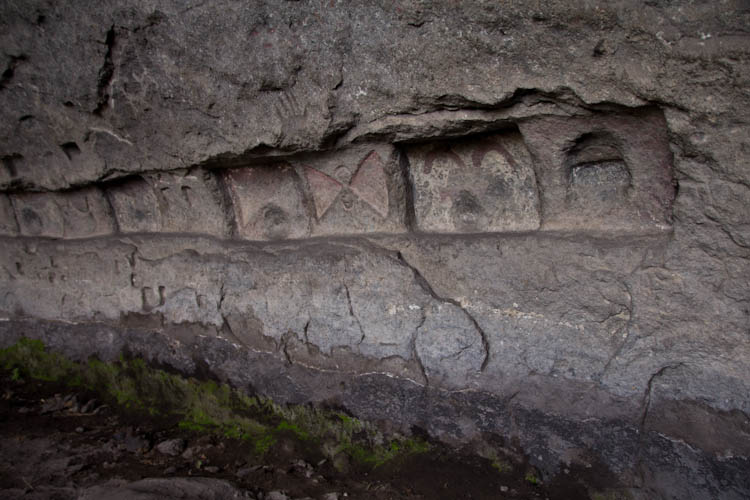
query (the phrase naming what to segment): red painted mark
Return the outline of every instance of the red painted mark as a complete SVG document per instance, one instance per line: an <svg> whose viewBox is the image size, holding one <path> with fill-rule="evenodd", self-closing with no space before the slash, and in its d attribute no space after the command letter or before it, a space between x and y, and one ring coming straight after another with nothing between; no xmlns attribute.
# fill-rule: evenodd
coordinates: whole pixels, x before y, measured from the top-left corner
<svg viewBox="0 0 750 500"><path fill-rule="evenodd" d="M376 151L371 151L363 160L349 183L349 190L384 218L388 215L389 206L386 174L384 170L382 159ZM336 200L340 192L347 187L338 180L308 166L304 166L309 185L313 195L317 218L321 218Z"/></svg>
<svg viewBox="0 0 750 500"><path fill-rule="evenodd" d="M481 146L477 146L472 155L472 162L475 168L480 168L482 162L485 156L491 151L497 152L506 159L506 160L514 170L517 168L513 159L504 147L500 144L492 142Z"/></svg>
<svg viewBox="0 0 750 500"><path fill-rule="evenodd" d="M379 154L375 151L371 151L360 164L357 171L350 182L350 187L353 192L384 218L387 217L389 206L386 175L384 169L382 160Z"/></svg>
<svg viewBox="0 0 750 500"><path fill-rule="evenodd" d="M427 154L427 155L423 169L424 174L428 174L431 172L433 163L437 159L444 158L448 158L452 160L459 168L465 168L465 165L459 156L452 151L442 151L434 150Z"/></svg>

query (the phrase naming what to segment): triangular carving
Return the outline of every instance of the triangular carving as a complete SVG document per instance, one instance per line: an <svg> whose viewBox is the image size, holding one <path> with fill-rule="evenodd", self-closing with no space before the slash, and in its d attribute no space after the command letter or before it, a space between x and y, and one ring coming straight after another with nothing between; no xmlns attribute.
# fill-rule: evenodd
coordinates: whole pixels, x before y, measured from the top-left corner
<svg viewBox="0 0 750 500"><path fill-rule="evenodd" d="M319 220L323 216L333 203L343 187L341 183L327 175L310 167L305 166L305 172L312 194L316 211L316 216Z"/></svg>
<svg viewBox="0 0 750 500"><path fill-rule="evenodd" d="M366 203L383 218L387 217L389 209L389 205L387 184L387 180L382 160L377 152L373 151L362 161L350 184L350 188L360 199Z"/></svg>

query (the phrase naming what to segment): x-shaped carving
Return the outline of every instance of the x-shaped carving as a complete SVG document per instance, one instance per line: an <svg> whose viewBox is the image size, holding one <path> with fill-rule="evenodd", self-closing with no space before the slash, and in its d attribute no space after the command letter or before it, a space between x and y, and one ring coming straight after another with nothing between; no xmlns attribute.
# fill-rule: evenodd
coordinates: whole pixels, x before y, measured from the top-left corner
<svg viewBox="0 0 750 500"><path fill-rule="evenodd" d="M338 180L313 168L305 166L306 176L313 196L317 219L321 219L338 198L351 193L365 203L383 218L387 218L389 207L387 182L382 160L376 151L372 151L363 160L347 186ZM344 209L349 210L352 206L343 203Z"/></svg>

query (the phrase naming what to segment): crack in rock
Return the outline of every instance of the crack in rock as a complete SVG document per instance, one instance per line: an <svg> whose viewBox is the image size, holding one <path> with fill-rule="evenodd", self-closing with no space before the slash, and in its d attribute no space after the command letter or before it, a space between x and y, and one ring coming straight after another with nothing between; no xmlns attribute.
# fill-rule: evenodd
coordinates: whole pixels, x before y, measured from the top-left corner
<svg viewBox="0 0 750 500"><path fill-rule="evenodd" d="M410 346L413 357L418 366L420 372L425 382L425 386L428 387L430 385L425 366L420 356L416 345L417 337L419 333L420 328L422 328L426 321L427 317L426 311L423 307L421 310L421 318L420 322L414 330L410 340Z"/></svg>
<svg viewBox="0 0 750 500"><path fill-rule="evenodd" d="M357 316L354 312L350 292L347 283L342 283L344 288L347 300L350 316L354 319L357 324L361 334L361 337L357 345L361 345L365 338L365 332L361 323Z"/></svg>
<svg viewBox="0 0 750 500"><path fill-rule="evenodd" d="M631 338L631 330L634 322L635 308L634 296L629 284L623 282L623 285L626 289L629 299L629 304L626 306L615 315L609 315L604 321L625 311L628 313L628 319L625 325L625 336L613 354L609 357L598 378L601 380L607 373L613 361L618 358Z"/></svg>
<svg viewBox="0 0 750 500"><path fill-rule="evenodd" d="M648 414L650 408L653 385L654 381L659 377L665 374L667 370L676 369L686 365L682 362L670 364L664 366L650 376L644 395L643 406L643 410L640 422L640 431L642 435L645 430L645 426Z"/></svg>
<svg viewBox="0 0 750 500"><path fill-rule="evenodd" d="M461 303L454 299L440 296L436 293L431 285L417 268L410 264L404 257L402 253L399 251L396 253L397 261L411 270L414 276L415 280L424 291L430 296L437 301L450 304L455 306L463 312L479 334L482 342L484 353L484 358L481 364L480 372L484 371L489 363L490 355L490 345L486 334L477 321L466 309Z"/></svg>
<svg viewBox="0 0 750 500"><path fill-rule="evenodd" d="M646 473L644 469L644 448L646 444L645 430L646 422L650 408L654 381L659 377L663 376L668 370L675 369L686 365L682 362L678 362L663 366L649 377L645 391L642 405L643 409L638 428L639 437L638 442L638 456L636 464L636 469L639 473L641 482L645 483Z"/></svg>
<svg viewBox="0 0 750 500"><path fill-rule="evenodd" d="M98 100L97 105L93 113L94 115L101 116L105 109L109 106L110 94L110 85L113 79L115 68L112 56L113 48L115 44L115 27L113 24L106 33L105 44L107 48L102 66L99 71L97 85L97 92Z"/></svg>

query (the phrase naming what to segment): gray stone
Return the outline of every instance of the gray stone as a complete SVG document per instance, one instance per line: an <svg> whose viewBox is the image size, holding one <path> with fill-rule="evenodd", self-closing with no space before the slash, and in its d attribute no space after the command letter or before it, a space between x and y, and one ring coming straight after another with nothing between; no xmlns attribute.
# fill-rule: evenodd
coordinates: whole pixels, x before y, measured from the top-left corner
<svg viewBox="0 0 750 500"><path fill-rule="evenodd" d="M119 230L124 233L137 232L158 232L161 228L161 218L157 198L152 186L142 177L128 178L120 183L107 189L107 194L110 200L116 217Z"/></svg>
<svg viewBox="0 0 750 500"><path fill-rule="evenodd" d="M8 195L0 194L0 235L15 236L18 234L19 230L14 209Z"/></svg>
<svg viewBox="0 0 750 500"><path fill-rule="evenodd" d="M149 478L129 483L115 480L107 484L88 488L79 494L78 500L91 500L105 498L116 500L142 500L173 499L196 500L249 499L254 498L249 492L245 492L234 487L229 483L223 480L204 478Z"/></svg>
<svg viewBox="0 0 750 500"><path fill-rule="evenodd" d="M88 237L111 234L114 232L114 222L111 212L102 192L97 187L92 187L61 193L46 193L15 195L13 199L13 204L16 210L16 217L21 227L21 234L28 236L38 236L76 238Z"/></svg>
<svg viewBox="0 0 750 500"><path fill-rule="evenodd" d="M479 374L488 355L485 348L482 335L468 314L453 304L438 304L430 307L426 312L424 322L418 327L415 344L415 349L430 381L438 384L453 387L464 387Z"/></svg>
<svg viewBox="0 0 750 500"><path fill-rule="evenodd" d="M62 215L53 194L44 193L42 194L31 194L15 195L13 198L13 204L16 210L16 216L19 223L21 234L29 236L44 236L61 238L64 234Z"/></svg>
<svg viewBox="0 0 750 500"><path fill-rule="evenodd" d="M127 233L134 232L196 233L214 236L227 236L229 231L226 209L224 205L223 195L214 176L205 170L197 169L170 173L158 173L126 179L111 187L107 191L112 204L120 231Z"/></svg>
<svg viewBox="0 0 750 500"><path fill-rule="evenodd" d="M177 456L181 454L185 449L186 444L183 439L176 438L160 442L156 446L156 448L160 453L172 456Z"/></svg>

